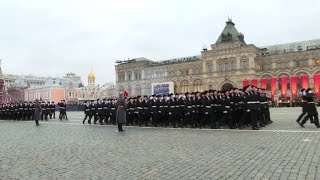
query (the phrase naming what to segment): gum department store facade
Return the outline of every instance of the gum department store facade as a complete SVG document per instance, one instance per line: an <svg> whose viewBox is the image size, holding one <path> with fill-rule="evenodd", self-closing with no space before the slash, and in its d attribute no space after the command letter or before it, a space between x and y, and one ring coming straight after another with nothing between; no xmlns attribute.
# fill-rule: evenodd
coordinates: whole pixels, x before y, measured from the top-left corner
<svg viewBox="0 0 320 180"><path fill-rule="evenodd" d="M317 94L320 86L320 76L316 76L320 73L320 40L314 40L269 46L259 48L252 44L246 44L244 40L244 35L238 32L230 18L226 23L226 25L215 44L211 44L211 50L204 48L200 56L195 56L156 62L145 58L138 58L125 61L117 61L118 65L115 65L117 90L119 92L126 90L130 96L143 95L151 95L151 83L174 82L174 90L179 93L201 91L212 89L228 89L232 87L242 87L247 84L252 84L265 87L270 91L273 97L278 96L297 96L299 89L309 86L314 88Z"/></svg>

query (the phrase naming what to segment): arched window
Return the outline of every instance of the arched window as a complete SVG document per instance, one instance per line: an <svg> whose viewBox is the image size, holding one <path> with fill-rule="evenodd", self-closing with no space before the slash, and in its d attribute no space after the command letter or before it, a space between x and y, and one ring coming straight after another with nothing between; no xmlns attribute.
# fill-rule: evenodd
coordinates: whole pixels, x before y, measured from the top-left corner
<svg viewBox="0 0 320 180"><path fill-rule="evenodd" d="M130 97L132 94L132 86L130 85L127 86L127 91Z"/></svg>
<svg viewBox="0 0 320 180"><path fill-rule="evenodd" d="M189 91L189 82L185 80L181 82L181 93L185 93Z"/></svg>
<svg viewBox="0 0 320 180"><path fill-rule="evenodd" d="M141 89L141 85L139 84L138 83L135 87L135 94L138 95L142 95Z"/></svg>
<svg viewBox="0 0 320 180"><path fill-rule="evenodd" d="M203 90L203 84L201 80L199 79L195 81L194 86L194 91L197 92L197 91L202 92Z"/></svg>
<svg viewBox="0 0 320 180"><path fill-rule="evenodd" d="M147 84L146 89L146 95L151 95L152 91L151 86L151 84Z"/></svg>

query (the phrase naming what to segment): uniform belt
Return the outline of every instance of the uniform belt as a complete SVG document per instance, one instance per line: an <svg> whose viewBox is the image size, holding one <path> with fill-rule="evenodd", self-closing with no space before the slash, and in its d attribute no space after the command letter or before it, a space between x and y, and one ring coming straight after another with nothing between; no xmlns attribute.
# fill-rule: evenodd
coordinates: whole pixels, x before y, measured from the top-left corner
<svg viewBox="0 0 320 180"><path fill-rule="evenodd" d="M60 107L60 109L65 109L65 107Z"/></svg>
<svg viewBox="0 0 320 180"><path fill-rule="evenodd" d="M184 107L184 105L180 105L180 107Z"/></svg>
<svg viewBox="0 0 320 180"><path fill-rule="evenodd" d="M152 108L156 108L158 106L152 106Z"/></svg>
<svg viewBox="0 0 320 180"><path fill-rule="evenodd" d="M90 111L90 109L86 109L85 111Z"/></svg>
<svg viewBox="0 0 320 180"><path fill-rule="evenodd" d="M211 108L211 106L206 106L206 108Z"/></svg>
<svg viewBox="0 0 320 180"><path fill-rule="evenodd" d="M143 108L146 110L149 108L145 107Z"/></svg>
<svg viewBox="0 0 320 180"><path fill-rule="evenodd" d="M111 108L111 110L115 110L117 108Z"/></svg>
<svg viewBox="0 0 320 180"><path fill-rule="evenodd" d="M261 104L268 104L268 102L261 102Z"/></svg>
<svg viewBox="0 0 320 180"><path fill-rule="evenodd" d="M133 108L129 108L129 110L136 110Z"/></svg>
<svg viewBox="0 0 320 180"><path fill-rule="evenodd" d="M141 107L137 107L137 109L144 109Z"/></svg>
<svg viewBox="0 0 320 180"><path fill-rule="evenodd" d="M314 104L316 102L306 102L309 104Z"/></svg>
<svg viewBox="0 0 320 180"><path fill-rule="evenodd" d="M196 105L196 107L200 107L202 105Z"/></svg>
<svg viewBox="0 0 320 180"><path fill-rule="evenodd" d="M124 108L124 106L118 106L118 108Z"/></svg>
<svg viewBox="0 0 320 180"><path fill-rule="evenodd" d="M93 110L95 110L95 108L90 108Z"/></svg>
<svg viewBox="0 0 320 180"><path fill-rule="evenodd" d="M104 107L103 109L108 109L108 107Z"/></svg>
<svg viewBox="0 0 320 180"><path fill-rule="evenodd" d="M192 106L187 106L188 108L192 108Z"/></svg>
<svg viewBox="0 0 320 180"><path fill-rule="evenodd" d="M242 100L240 103L239 101L239 104L243 104Z"/></svg>
<svg viewBox="0 0 320 180"><path fill-rule="evenodd" d="M171 106L170 108L175 108L175 106Z"/></svg>
<svg viewBox="0 0 320 180"><path fill-rule="evenodd" d="M98 108L100 110L103 108Z"/></svg>
<svg viewBox="0 0 320 180"><path fill-rule="evenodd" d="M178 105L174 106L177 107L181 107Z"/></svg>
<svg viewBox="0 0 320 180"><path fill-rule="evenodd" d="M217 104L217 106L223 106L221 104Z"/></svg>
<svg viewBox="0 0 320 180"><path fill-rule="evenodd" d="M230 108L230 106L225 106L225 108Z"/></svg>
<svg viewBox="0 0 320 180"><path fill-rule="evenodd" d="M231 104L234 104L234 102L231 102Z"/></svg>
<svg viewBox="0 0 320 180"><path fill-rule="evenodd" d="M163 108L165 106L160 106L158 107Z"/></svg>
<svg viewBox="0 0 320 180"><path fill-rule="evenodd" d="M164 106L162 107L168 108L168 106Z"/></svg>
<svg viewBox="0 0 320 180"><path fill-rule="evenodd" d="M261 102L258 101L250 101L252 102L248 102L248 104L256 104Z"/></svg>

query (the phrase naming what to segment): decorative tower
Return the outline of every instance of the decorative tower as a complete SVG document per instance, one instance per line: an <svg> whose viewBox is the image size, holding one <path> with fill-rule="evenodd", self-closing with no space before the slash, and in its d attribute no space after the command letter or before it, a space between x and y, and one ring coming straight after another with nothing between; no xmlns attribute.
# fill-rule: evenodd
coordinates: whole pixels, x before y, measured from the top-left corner
<svg viewBox="0 0 320 180"><path fill-rule="evenodd" d="M2 72L1 61L2 61L0 58L0 103L3 103L4 99L3 98L5 88L4 85L4 80Z"/></svg>
<svg viewBox="0 0 320 180"><path fill-rule="evenodd" d="M95 74L91 71L88 75L88 86L92 86L91 87L95 86L95 78L96 78Z"/></svg>

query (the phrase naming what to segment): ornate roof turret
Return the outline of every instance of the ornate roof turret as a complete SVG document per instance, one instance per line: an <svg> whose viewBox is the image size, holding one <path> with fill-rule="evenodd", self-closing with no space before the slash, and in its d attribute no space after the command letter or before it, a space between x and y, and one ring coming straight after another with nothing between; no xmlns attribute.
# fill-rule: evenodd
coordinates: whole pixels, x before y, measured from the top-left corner
<svg viewBox="0 0 320 180"><path fill-rule="evenodd" d="M91 71L88 75L88 78L96 78L95 74Z"/></svg>
<svg viewBox="0 0 320 180"><path fill-rule="evenodd" d="M227 20L226 25L221 34L216 42L216 44L230 42L235 42L237 41L245 44L244 37L245 36L241 33L239 33L235 27L235 22L234 24L230 18L228 18L228 22Z"/></svg>

